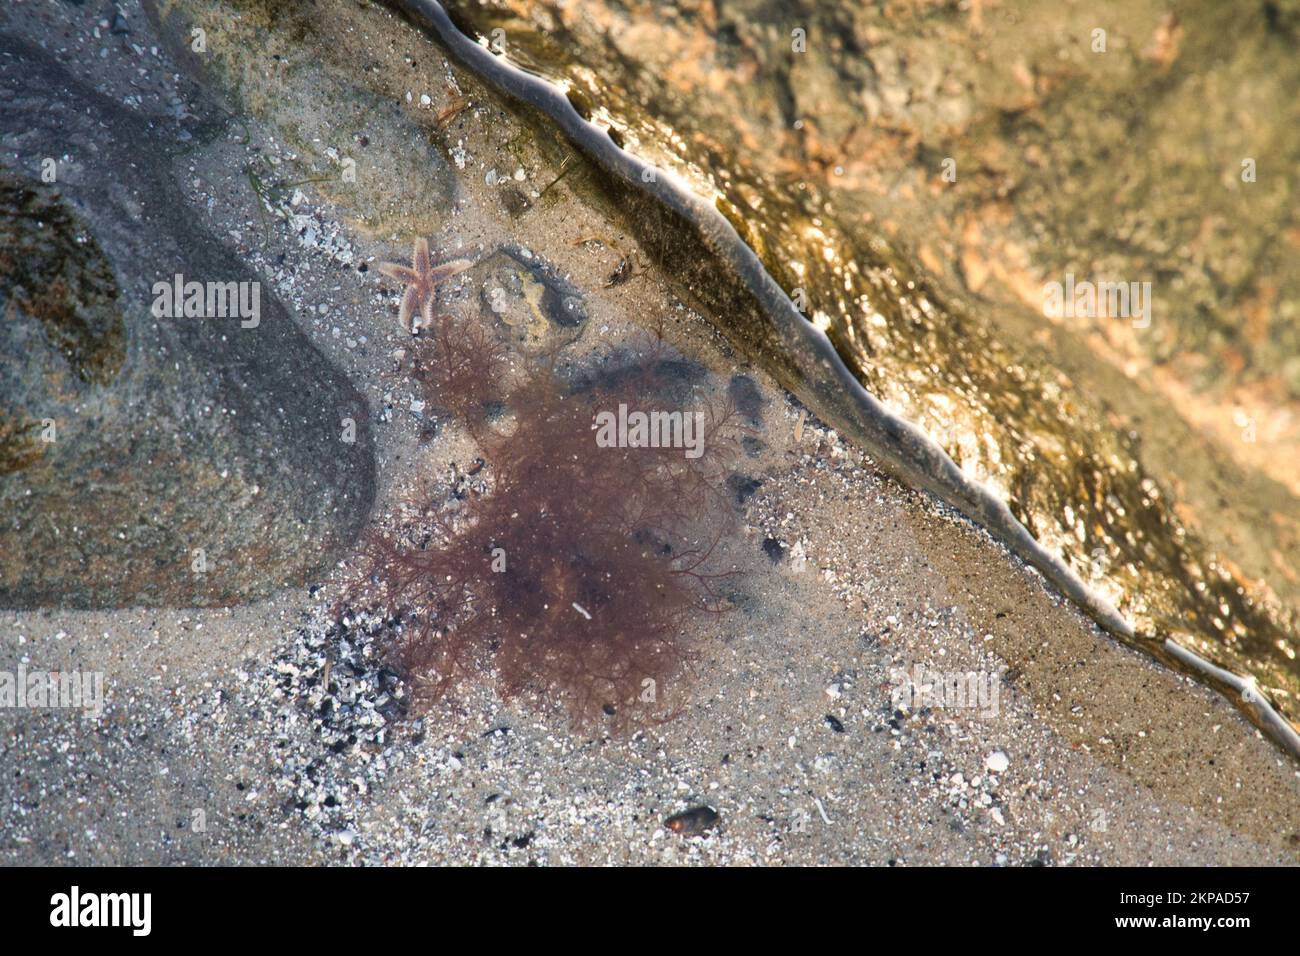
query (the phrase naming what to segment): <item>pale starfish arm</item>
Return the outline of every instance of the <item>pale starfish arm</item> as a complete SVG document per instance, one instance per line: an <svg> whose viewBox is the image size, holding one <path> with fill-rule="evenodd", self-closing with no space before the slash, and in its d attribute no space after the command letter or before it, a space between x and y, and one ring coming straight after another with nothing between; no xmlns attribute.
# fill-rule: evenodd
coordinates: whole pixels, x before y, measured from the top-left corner
<svg viewBox="0 0 1300 956"><path fill-rule="evenodd" d="M435 285L472 267L474 263L470 260L460 259L447 262L432 268L428 274L429 280Z"/></svg>
<svg viewBox="0 0 1300 956"><path fill-rule="evenodd" d="M419 275L409 267L394 263L383 262L378 264L377 268L382 275L406 284L411 284L419 281Z"/></svg>
<svg viewBox="0 0 1300 956"><path fill-rule="evenodd" d="M406 290L402 298L399 314L399 322L402 327L414 332L416 327L417 316L421 307L421 298L419 290L416 285L410 285Z"/></svg>
<svg viewBox="0 0 1300 956"><path fill-rule="evenodd" d="M432 328L434 325L436 306L435 296L431 295L424 299L421 309L419 321L419 327Z"/></svg>
<svg viewBox="0 0 1300 956"><path fill-rule="evenodd" d="M423 276L429 272L430 262L430 256L428 243L426 239L422 238L418 238L415 242L413 260L413 269L418 275Z"/></svg>

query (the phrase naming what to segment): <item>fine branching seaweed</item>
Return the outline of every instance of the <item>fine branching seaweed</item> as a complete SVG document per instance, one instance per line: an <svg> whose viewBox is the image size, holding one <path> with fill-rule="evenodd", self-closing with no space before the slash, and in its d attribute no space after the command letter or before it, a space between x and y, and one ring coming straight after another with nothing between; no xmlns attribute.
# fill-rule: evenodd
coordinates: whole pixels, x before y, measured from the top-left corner
<svg viewBox="0 0 1300 956"><path fill-rule="evenodd" d="M430 702L451 693L468 678L493 673L503 699L527 697L544 706L562 703L579 725L602 719L614 730L672 716L683 705L682 680L691 664L700 616L724 609L726 569L718 546L732 517L724 474L735 443L734 411L725 400L707 399L673 372L681 366L656 339L640 349L591 361L582 375L560 375L555 357L529 364L513 360L485 323L434 312L431 325L413 340L411 372L435 413L455 422L478 447L470 481L431 484L392 526L378 528L367 538L365 575L347 596L348 604L382 607L400 623L392 657L420 698Z"/></svg>

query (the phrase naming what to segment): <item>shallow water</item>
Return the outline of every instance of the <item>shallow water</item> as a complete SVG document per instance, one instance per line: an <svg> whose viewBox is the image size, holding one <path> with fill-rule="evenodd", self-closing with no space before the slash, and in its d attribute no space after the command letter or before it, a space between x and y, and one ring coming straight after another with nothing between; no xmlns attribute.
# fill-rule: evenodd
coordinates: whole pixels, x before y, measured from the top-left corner
<svg viewBox="0 0 1300 956"><path fill-rule="evenodd" d="M950 211L920 191L871 179L870 150L907 149L915 164L932 158L907 136L924 137L927 122L956 124L981 104L943 94L944 78L931 82L936 119L922 116L915 75L926 75L921 53L913 49L912 75L886 83L892 44L914 28L823 4L803 17L794 5L724 3L669 11L632 6L454 3L449 9L460 25L512 63L562 86L574 106L632 153L675 173L723 213L809 320L826 332L849 368L890 410L922 427L967 474L1006 502L1021 524L1131 621L1139 643L1157 653L1166 637L1234 674L1253 679L1293 726L1300 719L1299 522L1290 431L1274 428L1261 449L1253 430L1246 449L1224 438L1223 417L1240 427L1244 411L1227 398L1288 368L1287 273L1273 299L1277 327L1244 367L1209 360L1194 380L1178 359L1215 356L1216 343L1243 330L1228 298L1180 310L1177 296L1195 292L1155 271L1156 308L1146 315L1070 324L1027 305L1047 279L1098 274L1039 249L1034 268L1000 278L1027 296L972 295L972 271L998 271L972 251L955 276L927 245L935 220ZM1114 237L1098 235L1079 261L1112 263L1121 278L1143 278L1147 263ZM1155 315L1165 337L1127 352L1115 344ZM1009 214L1030 220L1055 208L1012 197ZM1289 224L1266 207L1251 228L1280 234ZM852 87L854 57L867 61L875 82ZM1288 420L1295 400L1282 393L1266 421ZM803 51L791 49L798 23L809 24ZM888 114L889 103L901 97L914 109ZM1159 225L1170 212L1152 201L1151 216ZM1051 115L1070 113L1069 99L1056 102Z"/></svg>

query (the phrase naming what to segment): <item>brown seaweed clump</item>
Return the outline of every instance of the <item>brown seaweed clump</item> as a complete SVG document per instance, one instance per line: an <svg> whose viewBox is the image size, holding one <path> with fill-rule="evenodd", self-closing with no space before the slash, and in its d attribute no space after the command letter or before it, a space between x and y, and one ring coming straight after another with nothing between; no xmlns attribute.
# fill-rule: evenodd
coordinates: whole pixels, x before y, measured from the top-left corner
<svg viewBox="0 0 1300 956"><path fill-rule="evenodd" d="M425 495L413 505L419 519L400 528L378 530L369 537L370 574L349 598L381 605L401 622L395 662L424 701L440 699L469 676L495 670L500 696L563 704L579 726L605 715L614 730L669 717L682 707L681 680L690 662L694 618L725 607L724 582L733 572L719 566L717 547L732 515L721 472L735 445L730 404L695 401L660 344L653 345L639 358L577 385L563 381L551 362L523 369L508 363L500 343L477 322L437 314L429 331L414 341L414 374L434 406L459 423L479 447L474 483ZM689 417L698 430L691 447L674 446L670 425ZM660 425L659 448L638 425L637 411ZM619 413L632 428L608 427Z"/></svg>

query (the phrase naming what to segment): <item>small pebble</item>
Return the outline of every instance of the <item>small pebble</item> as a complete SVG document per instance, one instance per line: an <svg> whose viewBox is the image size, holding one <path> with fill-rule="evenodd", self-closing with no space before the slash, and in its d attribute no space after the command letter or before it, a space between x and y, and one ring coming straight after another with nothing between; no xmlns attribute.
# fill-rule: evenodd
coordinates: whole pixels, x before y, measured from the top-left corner
<svg viewBox="0 0 1300 956"><path fill-rule="evenodd" d="M685 836L701 836L720 822L720 813L707 806L695 807L674 815L665 820L664 826L673 832Z"/></svg>

